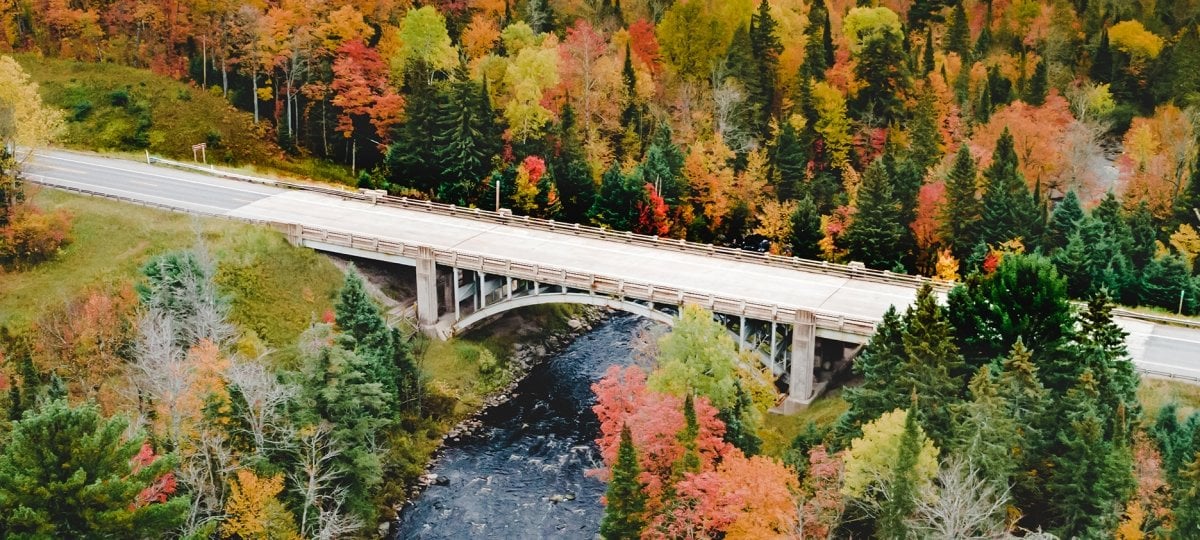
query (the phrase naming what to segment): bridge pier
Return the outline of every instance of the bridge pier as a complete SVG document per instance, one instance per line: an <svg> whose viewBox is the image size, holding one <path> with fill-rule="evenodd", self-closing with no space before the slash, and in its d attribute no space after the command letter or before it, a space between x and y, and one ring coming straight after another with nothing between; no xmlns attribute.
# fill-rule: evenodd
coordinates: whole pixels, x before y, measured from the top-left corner
<svg viewBox="0 0 1200 540"><path fill-rule="evenodd" d="M815 359L816 329L814 312L801 310L796 312L796 320L793 326L792 349L789 377L789 394L783 404L784 414L791 414L809 405L813 399L814 384L813 380Z"/></svg>
<svg viewBox="0 0 1200 540"><path fill-rule="evenodd" d="M419 329L427 335L436 337L436 327L439 315L438 297L437 268L432 248L424 246L419 248L416 263L417 312Z"/></svg>

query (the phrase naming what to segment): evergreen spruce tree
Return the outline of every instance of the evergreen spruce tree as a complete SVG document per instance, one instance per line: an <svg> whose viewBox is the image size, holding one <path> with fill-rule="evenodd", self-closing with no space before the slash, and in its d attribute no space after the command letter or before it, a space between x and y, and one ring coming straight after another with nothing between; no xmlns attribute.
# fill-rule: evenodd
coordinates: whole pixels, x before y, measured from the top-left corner
<svg viewBox="0 0 1200 540"><path fill-rule="evenodd" d="M922 439L917 420L918 411L915 403L906 414L904 428L900 439L897 460L887 487L889 494L881 503L880 514L876 523L876 538L903 540L910 538L908 519L915 508L917 499L920 495L916 474L917 463L922 447Z"/></svg>
<svg viewBox="0 0 1200 540"><path fill-rule="evenodd" d="M1009 104L1014 98L1014 94L1012 86L1012 82L1002 75L997 66L993 66L987 70L987 82L992 109L994 110L1000 106Z"/></svg>
<svg viewBox="0 0 1200 540"><path fill-rule="evenodd" d="M765 91L765 84L755 56L749 28L741 25L733 33L724 61L724 69L726 76L734 78L744 91L745 97L742 104L735 111L731 119L735 125L727 131L758 140L762 132L759 124L766 106L762 100Z"/></svg>
<svg viewBox="0 0 1200 540"><path fill-rule="evenodd" d="M953 338L954 333L930 285L926 284L918 291L916 301L906 311L903 321L904 328L901 338L906 359L903 369L893 384L902 389L910 389L914 392L921 425L929 436L938 446L942 446L950 439L952 427L952 409L961 398L965 365Z"/></svg>
<svg viewBox="0 0 1200 540"><path fill-rule="evenodd" d="M1047 423L1056 420L1047 416L1049 394L1038 377L1038 369L1033 360L1032 354L1019 337L1003 362L997 382L997 391L1006 408L1003 414L1007 422L1011 422L1014 429L1012 434L1015 444L1009 447L1015 470L1011 471L1012 492L1018 507L1023 508L1042 504L1042 486L1044 478L1027 474L1016 474L1016 471L1044 470L1045 466L1044 450L1050 443ZM1000 467L1009 465L1001 462Z"/></svg>
<svg viewBox="0 0 1200 540"><path fill-rule="evenodd" d="M1116 511L1133 486L1132 461L1120 444L1105 440L1103 418L1097 410L1098 392L1091 370L1085 370L1077 385L1068 392L1062 404L1066 422L1061 425L1056 442L1059 448L1053 461L1052 472L1046 482L1046 519L1052 530L1061 537L1093 538L1112 535L1118 516Z"/></svg>
<svg viewBox="0 0 1200 540"><path fill-rule="evenodd" d="M573 109L568 103L564 105L560 118L558 129L558 137L559 147L557 152L552 154L548 167L554 177L562 207L561 218L572 223L585 223L596 196L596 186L592 176L592 170L586 159L578 132Z"/></svg>
<svg viewBox="0 0 1200 540"><path fill-rule="evenodd" d="M892 185L881 160L876 160L867 168L858 192L857 209L853 220L844 235L845 244L854 260L862 261L869 268L886 269L893 268L900 259L895 248L902 235L902 225L899 221L900 207L893 195Z"/></svg>
<svg viewBox="0 0 1200 540"><path fill-rule="evenodd" d="M990 367L985 366L978 369L968 386L971 400L956 406L954 437L949 447L953 452L970 457L972 463L979 467L982 476L999 489L1008 488L1019 464L1014 449L1019 448L1025 433L1010 414L1010 403L1002 394Z"/></svg>
<svg viewBox="0 0 1200 540"><path fill-rule="evenodd" d="M807 154L801 145L796 131L790 122L784 122L774 150L774 167L777 173L776 194L779 200L783 201L800 199L806 192L806 172L808 160Z"/></svg>
<svg viewBox="0 0 1200 540"><path fill-rule="evenodd" d="M900 208L898 219L901 231L901 236L895 250L901 255L902 268L893 271L910 271L916 267L917 240L915 234L910 225L916 220L919 192L925 177L925 170L911 157L906 157L897 162L888 174L892 180L894 197L898 203Z"/></svg>
<svg viewBox="0 0 1200 540"><path fill-rule="evenodd" d="M335 320L340 330L353 339L353 350L363 361L365 374L371 382L379 384L390 406L394 407L401 398L401 389L409 389L416 384L416 370L411 354L405 343L395 341L401 336L387 326L380 311L365 289L365 284L361 275L352 266L347 274L335 308Z"/></svg>
<svg viewBox="0 0 1200 540"><path fill-rule="evenodd" d="M1196 453L1180 476L1180 480L1175 487L1174 530L1179 538L1193 538L1200 537L1200 453Z"/></svg>
<svg viewBox="0 0 1200 540"><path fill-rule="evenodd" d="M1080 365L1094 374L1099 395L1098 406L1108 439L1112 439L1116 431L1131 435L1140 417L1140 405L1136 396L1139 380L1126 346L1126 333L1113 321L1111 297L1102 289L1088 300L1087 307L1079 316L1079 329L1076 341L1079 349ZM1125 444L1133 442L1126 439Z"/></svg>
<svg viewBox="0 0 1200 540"><path fill-rule="evenodd" d="M137 497L174 469L179 460L172 454L163 455L135 469L133 459L143 447L143 437L124 438L129 423L121 417L104 419L95 404L71 407L64 400L56 400L15 422L9 439L0 452L0 529L5 536L32 538L160 538L172 534L186 519L190 505L189 497L165 494L165 502L141 503Z"/></svg>
<svg viewBox="0 0 1200 540"><path fill-rule="evenodd" d="M853 371L864 378L861 385L845 388L843 396L849 405L847 411L839 418L834 430L839 442L846 444L851 440L860 436L863 425L894 409L910 404L910 389L901 388L895 383L902 375L907 359L903 341L905 330L900 316L892 305L885 313L874 334L853 363Z"/></svg>
<svg viewBox="0 0 1200 540"><path fill-rule="evenodd" d="M966 144L961 144L946 181L946 202L942 211L942 235L949 245L955 258L961 261L967 260L978 241L982 207L977 196L978 188L978 175L975 162Z"/></svg>
<svg viewBox="0 0 1200 540"><path fill-rule="evenodd" d="M832 51L826 48L832 45L831 38L826 42L829 25L829 15L823 0L812 2L808 18L809 22L805 32L804 62L802 68L810 77L823 78L825 71L833 64L828 60L832 55Z"/></svg>
<svg viewBox="0 0 1200 540"><path fill-rule="evenodd" d="M681 174L685 157L681 150L671 139L672 134L669 125L663 123L656 130L646 154L646 158L641 168L643 179L654 186L658 193L669 207L675 207L687 198L689 186Z"/></svg>
<svg viewBox="0 0 1200 540"><path fill-rule="evenodd" d="M994 110L993 103L991 96L991 85L985 84L973 109L974 114L974 118L977 124L985 124L989 121L991 114Z"/></svg>
<svg viewBox="0 0 1200 540"><path fill-rule="evenodd" d="M1044 59L1038 61L1033 77L1031 78L1024 95L1024 101L1029 104L1035 106L1040 106L1044 104L1047 96L1049 87L1047 61Z"/></svg>
<svg viewBox="0 0 1200 540"><path fill-rule="evenodd" d="M984 173L986 189L982 198L982 233L979 240L992 245L1019 238L1027 245L1034 243L1040 231L1040 209L1018 169L1018 159L1014 149L1014 139L1006 128L997 142L991 164Z"/></svg>
<svg viewBox="0 0 1200 540"><path fill-rule="evenodd" d="M620 231L632 230L639 214L638 205L643 200L645 192L640 170L627 177L620 170L618 164L614 163L602 178L600 190L589 213L592 223Z"/></svg>
<svg viewBox="0 0 1200 540"><path fill-rule="evenodd" d="M385 164L390 174L391 182L395 185L412 188L428 193L434 193L440 183L442 168L437 155L438 145L429 144L430 134L439 133L441 95L433 73L433 68L428 63L414 60L404 66L402 88L406 101L405 106L406 120L397 130L395 140L385 155Z"/></svg>
<svg viewBox="0 0 1200 540"><path fill-rule="evenodd" d="M818 243L823 237L819 212L811 196L806 195L797 202L796 211L791 215L792 233L792 256L808 259L816 259L821 252Z"/></svg>
<svg viewBox="0 0 1200 540"><path fill-rule="evenodd" d="M1084 214L1074 190L1070 190L1059 203L1055 206L1041 243L1045 252L1051 253L1066 246L1069 236L1076 231Z"/></svg>
<svg viewBox="0 0 1200 540"><path fill-rule="evenodd" d="M892 32L878 32L862 36L859 51L856 56L855 76L865 84L854 99L852 110L858 113L860 117L869 117L884 124L899 120L904 117L903 102L909 92L911 84L910 73L903 44L904 38Z"/></svg>
<svg viewBox="0 0 1200 540"><path fill-rule="evenodd" d="M1089 75L1093 82L1100 84L1109 83L1113 82L1114 64L1113 54L1110 45L1107 28L1101 32L1100 40L1092 57L1092 63L1089 70Z"/></svg>
<svg viewBox="0 0 1200 540"><path fill-rule="evenodd" d="M677 481L683 478L686 473L695 473L700 471L700 461L698 447L699 428L692 393L685 396L684 409L685 426L677 435L677 439L684 448L684 452L673 466L673 479Z"/></svg>
<svg viewBox="0 0 1200 540"><path fill-rule="evenodd" d="M1149 209L1147 203L1143 199L1135 209L1126 216L1126 222L1129 233L1129 244L1124 253L1129 259L1134 269L1140 269L1145 267L1153 257L1156 251L1156 244L1158 233L1158 222Z"/></svg>
<svg viewBox="0 0 1200 540"><path fill-rule="evenodd" d="M736 389L735 394L736 398L732 407L720 409L717 417L725 424L726 430L723 438L727 442L735 446L748 456L757 455L760 450L762 442L754 427L759 423L752 420L758 413L753 409L754 405L750 396L738 379L734 381Z"/></svg>
<svg viewBox="0 0 1200 540"><path fill-rule="evenodd" d="M631 49L627 42L622 73L622 77L624 89L623 101L625 106L621 114L621 125L624 129L624 141L614 146L619 150L618 157L640 157L641 149L641 138L644 131L641 110L641 106L637 101L637 81L636 72L633 67Z"/></svg>
<svg viewBox="0 0 1200 540"><path fill-rule="evenodd" d="M451 84L446 101L441 105L439 131L434 134L434 153L441 181L437 187L438 197L443 201L461 205L467 204L474 188L487 174L490 167L490 159L498 150L494 139L489 139L485 131L492 119L484 116L483 104L491 102L479 85L467 79Z"/></svg>
<svg viewBox="0 0 1200 540"><path fill-rule="evenodd" d="M607 540L621 540L639 538L645 525L645 507L647 498L639 478L640 468L636 452L628 426L623 424L617 458L612 470L612 477L607 488L605 512L600 527L600 535Z"/></svg>
<svg viewBox="0 0 1200 540"><path fill-rule="evenodd" d="M937 125L938 120L934 95L927 85L924 91L920 94L911 124L911 136L910 157L918 166L919 171L923 173L938 162L943 155L941 145L941 134Z"/></svg>
<svg viewBox="0 0 1200 540"><path fill-rule="evenodd" d="M933 71L935 62L932 26L927 28L922 55L921 70L920 75L927 76Z"/></svg>
<svg viewBox="0 0 1200 540"><path fill-rule="evenodd" d="M767 0L761 0L757 12L752 14L749 37L758 73L759 87L759 94L749 96L760 104L754 124L758 129L757 134L760 139L766 139L769 135L770 120L777 112L777 102L776 89L778 85L779 57L783 50L782 42L778 33L778 23L770 13L770 6Z"/></svg>
<svg viewBox="0 0 1200 540"><path fill-rule="evenodd" d="M972 53L974 58L985 59L992 46L992 37L991 26L992 22L991 5L988 3L988 8L984 23L974 46Z"/></svg>
<svg viewBox="0 0 1200 540"><path fill-rule="evenodd" d="M946 31L945 44L945 50L949 53L956 53L964 62L964 66L969 65L966 63L970 58L970 31L968 17L963 4L962 0L955 2L954 9L949 25Z"/></svg>

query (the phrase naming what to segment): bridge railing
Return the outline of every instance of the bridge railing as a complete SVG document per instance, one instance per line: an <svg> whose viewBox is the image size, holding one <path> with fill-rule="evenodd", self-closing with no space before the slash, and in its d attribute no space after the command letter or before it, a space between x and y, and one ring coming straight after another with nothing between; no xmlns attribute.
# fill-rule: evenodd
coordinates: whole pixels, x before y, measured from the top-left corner
<svg viewBox="0 0 1200 540"><path fill-rule="evenodd" d="M670 305L697 304L719 313L744 316L751 319L789 323L796 321L797 312L803 309L793 306L750 301L661 284L632 281L571 269L489 256L456 250L431 248L436 262L442 265L552 285L591 291L596 293ZM350 232L311 227L295 224L277 223L276 227L298 241L320 243L415 259L419 257L422 245L355 234ZM872 334L877 320L835 313L816 313L817 327L863 336Z"/></svg>
<svg viewBox="0 0 1200 540"><path fill-rule="evenodd" d="M150 156L147 162L221 177L372 202L373 204L493 223L654 248L697 254L702 256L812 272L866 281L914 287L929 283L942 292L948 291L952 284L922 276L916 276L866 268L860 265L849 265L762 253L642 234L518 215L509 212L461 207L454 205L404 197L382 196L310 184L256 177L225 170Z"/></svg>

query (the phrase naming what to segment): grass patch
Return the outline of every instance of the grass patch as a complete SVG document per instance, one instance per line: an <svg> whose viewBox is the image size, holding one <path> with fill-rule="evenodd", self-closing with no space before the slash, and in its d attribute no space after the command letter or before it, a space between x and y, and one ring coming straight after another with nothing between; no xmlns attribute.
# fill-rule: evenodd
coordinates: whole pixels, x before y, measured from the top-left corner
<svg viewBox="0 0 1200 540"><path fill-rule="evenodd" d="M21 333L48 308L60 305L92 286L117 284L140 279L140 267L151 257L167 251L191 248L202 242L217 262L217 280L222 293L229 297L233 320L248 331L252 331L274 348L290 344L317 315L331 308L342 281L341 273L330 262L310 250L292 247L278 234L263 228L219 219L190 216L42 188L34 196L35 203L48 210L65 209L74 216L73 241L58 257L26 271L0 275L0 326L6 325Z"/></svg>
<svg viewBox="0 0 1200 540"><path fill-rule="evenodd" d="M805 427L810 421L819 426L831 426L848 408L848 404L841 396L841 389L835 389L814 401L810 406L794 415L768 414L764 419L764 423L759 433L763 443L762 448L763 454L782 458L783 454L790 446L792 441Z"/></svg>
<svg viewBox="0 0 1200 540"><path fill-rule="evenodd" d="M1189 416L1200 409L1200 386L1179 381L1167 379L1142 377L1137 395L1143 409L1143 423L1152 423L1161 407L1172 402L1177 403L1181 419Z"/></svg>

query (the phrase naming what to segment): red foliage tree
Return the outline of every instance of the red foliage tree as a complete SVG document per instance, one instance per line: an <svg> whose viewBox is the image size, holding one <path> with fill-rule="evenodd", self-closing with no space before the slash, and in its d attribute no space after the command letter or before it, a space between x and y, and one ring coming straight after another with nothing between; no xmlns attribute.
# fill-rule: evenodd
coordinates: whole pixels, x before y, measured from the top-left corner
<svg viewBox="0 0 1200 540"><path fill-rule="evenodd" d="M338 130L347 138L354 136L354 117L367 117L376 131L376 135L384 142L388 141L392 126L399 122L404 100L395 93L388 81L388 66L378 52L359 40L345 42L338 50L338 56L333 65L334 78L332 84L334 95L332 103L343 111L338 117Z"/></svg>
<svg viewBox="0 0 1200 540"><path fill-rule="evenodd" d="M592 388L597 397L597 404L592 407L601 424L601 436L596 440L607 468L591 472L606 481L617 458L622 423L628 425L637 451L642 472L641 481L645 484L651 510L660 507L662 493L671 481L674 465L685 452L685 448L678 438L678 434L685 426L682 398L645 389L646 373L637 366L624 368L613 366ZM722 458L736 450L723 440L725 426L717 417L718 410L704 397L697 397L694 404L699 431L696 443L700 463L699 472L713 471Z"/></svg>
<svg viewBox="0 0 1200 540"><path fill-rule="evenodd" d="M668 209L663 198L657 192L652 184L648 183L645 186L645 198L637 204L638 218L634 232L641 234L654 235L661 237L669 237L670 229L670 223L668 219Z"/></svg>

